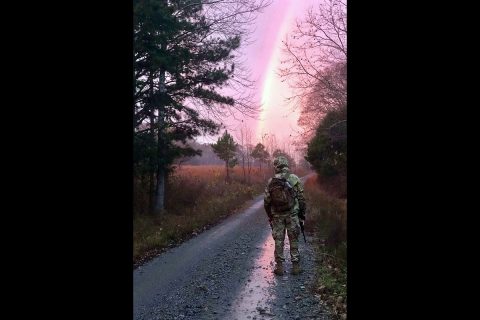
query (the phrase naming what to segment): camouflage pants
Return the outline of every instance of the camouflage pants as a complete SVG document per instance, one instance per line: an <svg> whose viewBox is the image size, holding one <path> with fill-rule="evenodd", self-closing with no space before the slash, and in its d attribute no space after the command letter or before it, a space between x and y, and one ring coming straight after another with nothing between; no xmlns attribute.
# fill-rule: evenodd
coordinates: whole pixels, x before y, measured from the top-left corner
<svg viewBox="0 0 480 320"><path fill-rule="evenodd" d="M285 261L284 251L285 229L287 232L290 245L290 254L292 262L299 261L298 240L300 232L300 228L299 219L296 213L274 213L272 221L272 235L275 242L275 249L274 254L276 262L281 262Z"/></svg>

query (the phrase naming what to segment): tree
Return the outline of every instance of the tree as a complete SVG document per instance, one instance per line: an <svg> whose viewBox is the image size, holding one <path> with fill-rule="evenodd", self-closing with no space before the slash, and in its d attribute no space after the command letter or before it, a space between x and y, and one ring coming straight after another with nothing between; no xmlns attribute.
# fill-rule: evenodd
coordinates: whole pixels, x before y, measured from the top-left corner
<svg viewBox="0 0 480 320"><path fill-rule="evenodd" d="M343 197L346 196L347 157L346 107L342 109L329 112L322 121L316 132L316 134L308 145L306 160L310 162L315 171L321 176L323 181L328 184L333 184L337 194Z"/></svg>
<svg viewBox="0 0 480 320"><path fill-rule="evenodd" d="M310 88L314 86L317 80L322 80L322 72L325 67L331 66L337 63L347 61L347 24L346 1L340 0L328 0L319 2L317 9L310 8L303 20L297 21L296 28L291 35L283 43L283 49L286 54L286 58L282 62L287 65L280 70L282 75L290 80L290 83L297 88Z"/></svg>
<svg viewBox="0 0 480 320"><path fill-rule="evenodd" d="M275 150L278 149L278 145L276 137L276 135L272 133L267 133L269 134L264 134L262 137L262 144L264 144L265 148L269 155L265 162L270 165L272 164L271 162L270 155L272 155ZM265 144L264 142L265 139Z"/></svg>
<svg viewBox="0 0 480 320"><path fill-rule="evenodd" d="M245 130L245 140L246 144L245 149L245 153L247 161L247 163L248 183L251 183L251 179L252 161L252 157L251 155L253 148L252 142L253 134L251 129L246 127Z"/></svg>
<svg viewBox="0 0 480 320"><path fill-rule="evenodd" d="M280 69L280 74L290 85L295 90L295 94L289 98L295 105L300 107L299 125L304 129L300 136L304 143L309 141L313 136L322 118L331 110L337 110L346 106L346 72L347 50L347 28L346 1L340 0L327 0L319 3L318 7L310 9L304 19L298 22L295 30L283 43L285 58L282 62L285 66Z"/></svg>
<svg viewBox="0 0 480 320"><path fill-rule="evenodd" d="M217 143L212 145L212 149L219 158L225 161L226 173L226 182L230 181L229 170L230 167L234 167L237 163L237 159L235 156L237 149L237 145L234 140L232 136L226 130L222 136L218 138Z"/></svg>
<svg viewBox="0 0 480 320"><path fill-rule="evenodd" d="M237 138L239 141L238 147L238 151L239 155L242 160L243 180L244 184L246 181L246 170L245 166L246 154L247 153L245 143L245 139L246 141L244 126L243 121L242 119L242 124L241 124L239 132L237 134Z"/></svg>
<svg viewBox="0 0 480 320"><path fill-rule="evenodd" d="M302 135L304 141L310 141L321 121L329 112L345 108L347 104L347 74L346 63L336 63L330 67L324 69L323 74L323 80L316 83L312 90L305 93L303 100L298 123L303 129Z"/></svg>
<svg viewBox="0 0 480 320"><path fill-rule="evenodd" d="M149 180L152 211L161 212L164 207L165 182L170 166L175 158L201 154L185 142L201 134L217 134L219 129L218 118L232 109L247 114L256 112L256 106L248 102L248 96L236 95L225 95L221 90L228 85L230 88L247 87L251 84L242 71L234 52L239 49L241 39L247 32L244 24L250 23L255 17L254 13L269 4L262 0L242 0L233 5L227 0L212 1L188 0L134 0L134 143L135 162L134 167L136 174L149 175Z"/></svg>
<svg viewBox="0 0 480 320"><path fill-rule="evenodd" d="M255 159L259 161L260 165L260 170L262 170L262 163L263 163L269 158L269 154L266 150L264 145L262 143L258 143L254 148L251 153L251 156Z"/></svg>
<svg viewBox="0 0 480 320"><path fill-rule="evenodd" d="M251 154L252 150L252 130L244 124L242 119L240 127L236 135L239 142L238 149L239 156L242 160L242 166L243 172L244 182L247 182L247 176L250 183L251 167L251 162L252 158Z"/></svg>

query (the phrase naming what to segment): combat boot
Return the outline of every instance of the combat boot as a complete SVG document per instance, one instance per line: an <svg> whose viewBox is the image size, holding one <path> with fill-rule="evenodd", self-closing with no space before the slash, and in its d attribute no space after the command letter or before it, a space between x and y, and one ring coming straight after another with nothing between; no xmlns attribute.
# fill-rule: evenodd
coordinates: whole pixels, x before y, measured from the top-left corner
<svg viewBox="0 0 480 320"><path fill-rule="evenodd" d="M282 263L276 263L275 270L274 268L274 273L277 275L283 275L284 272L283 265Z"/></svg>
<svg viewBox="0 0 480 320"><path fill-rule="evenodd" d="M292 263L293 267L292 268L292 274L297 275L301 273L302 272L302 268L301 270L300 265L298 261Z"/></svg>

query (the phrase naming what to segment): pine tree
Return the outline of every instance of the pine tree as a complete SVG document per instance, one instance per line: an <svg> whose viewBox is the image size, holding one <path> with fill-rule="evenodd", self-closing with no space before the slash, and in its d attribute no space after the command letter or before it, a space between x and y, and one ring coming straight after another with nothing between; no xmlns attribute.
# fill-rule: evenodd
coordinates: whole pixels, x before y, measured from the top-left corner
<svg viewBox="0 0 480 320"><path fill-rule="evenodd" d="M256 159L260 162L260 171L262 167L262 163L266 161L268 159L269 155L263 144L259 143L258 143L253 150L251 154L252 157Z"/></svg>
<svg viewBox="0 0 480 320"><path fill-rule="evenodd" d="M232 51L238 48L240 44L239 36L223 38L212 36L211 27L202 15L202 5L200 1L196 2L181 0L164 1L160 0L134 0L134 84L135 168L137 172L148 172L150 183L151 203L153 211L161 212L164 207L164 201L166 174L174 159L181 156L200 154L200 151L191 148L185 141L201 134L216 134L219 126L210 119L203 117L195 106L201 106L208 111L223 105L234 105L234 98L222 95L218 91L233 76L234 68Z"/></svg>
<svg viewBox="0 0 480 320"><path fill-rule="evenodd" d="M226 182L230 181L229 170L230 167L234 167L237 163L237 159L235 156L237 149L237 145L232 137L226 130L223 135L218 139L216 144L212 144L212 148L216 155L221 159L225 161L226 171Z"/></svg>

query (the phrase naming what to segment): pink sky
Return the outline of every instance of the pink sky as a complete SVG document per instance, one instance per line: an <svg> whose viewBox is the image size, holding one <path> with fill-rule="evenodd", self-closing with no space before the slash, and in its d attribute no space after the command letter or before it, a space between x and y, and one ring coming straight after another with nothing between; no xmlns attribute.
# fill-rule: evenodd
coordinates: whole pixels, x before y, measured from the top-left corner
<svg viewBox="0 0 480 320"><path fill-rule="evenodd" d="M259 121L247 118L243 118L254 133L256 143L260 141L263 133L274 134L280 145L289 141L289 134L293 135L298 128L297 124L298 112L292 110L292 106L284 100L293 94L286 82L281 82L278 72L282 58L282 42L295 26L295 19L303 18L308 8L319 3L319 0L273 0L272 4L260 13L254 26L252 26L255 30L252 36L254 43L243 49L245 65L251 72L253 78L256 82L255 94L257 102L262 104L262 108ZM224 121L230 132L239 127L240 122L230 118ZM206 142L215 142L218 137L209 137L199 140Z"/></svg>

